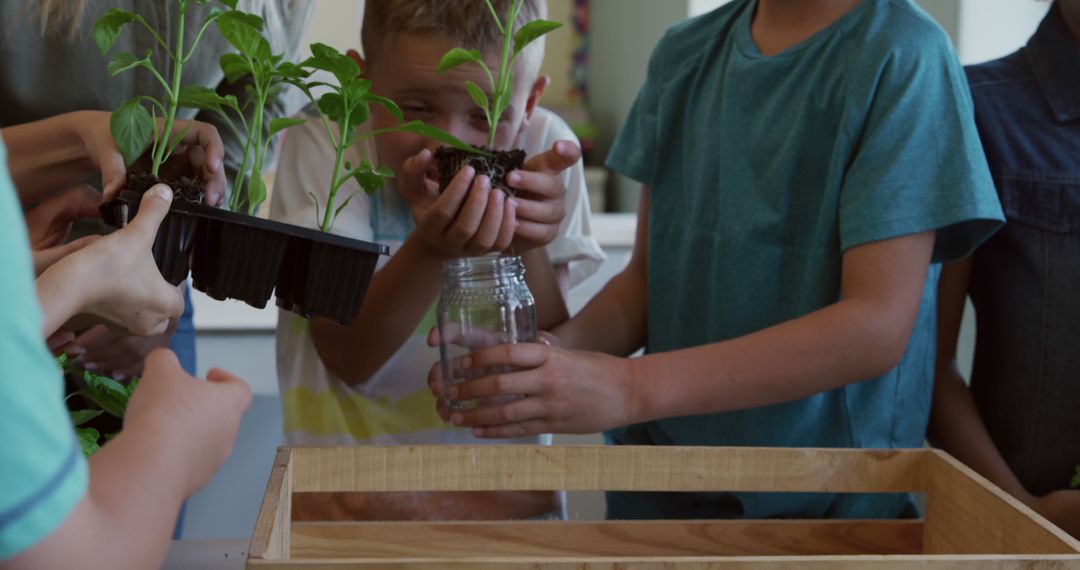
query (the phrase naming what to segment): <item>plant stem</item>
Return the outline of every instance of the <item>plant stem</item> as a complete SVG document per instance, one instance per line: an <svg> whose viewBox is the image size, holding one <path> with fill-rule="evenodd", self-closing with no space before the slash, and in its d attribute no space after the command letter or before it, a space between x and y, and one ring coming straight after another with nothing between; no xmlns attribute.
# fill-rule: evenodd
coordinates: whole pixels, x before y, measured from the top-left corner
<svg viewBox="0 0 1080 570"><path fill-rule="evenodd" d="M169 146L169 140L172 135L172 129L178 106L181 83L181 74L184 58L183 46L184 42L184 28L186 17L186 2L180 2L179 15L177 26L177 45L175 54L173 54L173 68L172 87L167 93L167 99L165 123L161 136L165 138L165 143L157 146L155 154L153 158L151 174L155 177L159 176L161 166L166 158L165 153Z"/></svg>
<svg viewBox="0 0 1080 570"><path fill-rule="evenodd" d="M511 75L511 71L508 67L511 50L514 23L520 10L523 0L514 0L509 8L507 21L502 27L504 37L497 80L498 84L493 94L493 112L490 113L488 146L493 148L501 113L497 106L509 86L508 80Z"/></svg>
<svg viewBox="0 0 1080 570"><path fill-rule="evenodd" d="M340 133L340 137L335 146L336 155L334 168L332 174L331 185L323 220L320 226L321 232L328 233L332 223L332 217L333 207L337 191L342 183L339 179L344 160L344 154L347 147L344 143L346 138L344 133ZM348 126L350 117L347 112L343 124Z"/></svg>
<svg viewBox="0 0 1080 570"><path fill-rule="evenodd" d="M266 150L264 143L265 131L263 127L265 103L266 94L267 90L256 87L257 93L257 100L252 127L254 135L254 162L251 169L251 177L261 176L262 168ZM247 207L249 215L254 215L255 210L259 205L252 200L251 183L249 178L248 187L248 194Z"/></svg>

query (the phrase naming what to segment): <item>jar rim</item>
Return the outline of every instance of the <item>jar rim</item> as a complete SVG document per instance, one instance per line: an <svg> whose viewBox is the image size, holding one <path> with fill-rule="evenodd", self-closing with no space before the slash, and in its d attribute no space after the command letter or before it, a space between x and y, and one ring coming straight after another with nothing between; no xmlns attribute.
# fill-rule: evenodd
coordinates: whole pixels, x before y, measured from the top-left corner
<svg viewBox="0 0 1080 570"><path fill-rule="evenodd" d="M491 278L500 274L524 272L524 266L520 255L504 255L497 253L493 253L482 256L458 258L448 260L443 263L443 277L451 279L472 279Z"/></svg>

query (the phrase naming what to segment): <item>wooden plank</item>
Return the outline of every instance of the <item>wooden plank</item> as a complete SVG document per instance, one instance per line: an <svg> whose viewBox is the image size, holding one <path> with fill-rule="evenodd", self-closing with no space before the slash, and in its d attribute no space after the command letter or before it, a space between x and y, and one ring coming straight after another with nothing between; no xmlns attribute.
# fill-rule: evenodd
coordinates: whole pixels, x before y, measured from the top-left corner
<svg viewBox="0 0 1080 570"><path fill-rule="evenodd" d="M691 521L619 521L597 522L523 521L435 523L423 522L389 523L293 523L291 551L293 559L356 558L412 558L436 555L446 559L473 558L478 556L552 558L610 556L631 557L677 557L694 556L914 554L922 553L922 521L695 520Z"/></svg>
<svg viewBox="0 0 1080 570"><path fill-rule="evenodd" d="M563 570L865 570L1077 570L1076 558L1061 555L1044 557L1030 556L995 557L991 556L911 556L749 557L690 557L674 559L640 558L615 558L593 557L572 559L480 558L452 560L441 558L420 558L391 560L369 559L340 559L289 561L257 560L253 567L280 570L340 570L344 568L411 570L492 570L500 569Z"/></svg>
<svg viewBox="0 0 1080 570"><path fill-rule="evenodd" d="M924 465L929 450L892 450L618 446L363 446L326 448L294 447L293 488L294 492L567 490L572 491L620 490L625 491L775 491L810 492L900 492L925 490Z"/></svg>
<svg viewBox="0 0 1080 570"><path fill-rule="evenodd" d="M924 541L926 554L1067 554L1080 555L1080 544L1064 532L960 462L943 452L934 451L927 462L930 490L928 495Z"/></svg>
<svg viewBox="0 0 1080 570"><path fill-rule="evenodd" d="M278 448L262 502L258 514L248 553L249 562L262 559L273 560L282 560L290 558L291 506L291 483L292 451L288 448Z"/></svg>

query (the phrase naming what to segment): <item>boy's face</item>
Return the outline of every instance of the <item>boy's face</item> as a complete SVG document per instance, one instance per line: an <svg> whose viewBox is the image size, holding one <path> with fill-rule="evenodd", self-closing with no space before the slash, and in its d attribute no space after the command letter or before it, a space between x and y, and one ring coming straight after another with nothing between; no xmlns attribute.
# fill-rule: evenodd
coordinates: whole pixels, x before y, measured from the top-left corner
<svg viewBox="0 0 1080 570"><path fill-rule="evenodd" d="M482 88L491 99L490 83L484 71L476 64L464 64L441 75L437 69L442 56L456 45L449 39L438 35L406 33L395 35L365 70L365 75L372 83L372 91L393 100L400 106L406 121L419 120L441 129L474 146L487 145L489 129L484 113L471 99L465 87L465 81L470 80ZM498 125L495 143L497 149L507 149L523 129L546 83L546 78L529 83L531 78L515 77L511 101ZM404 161L426 148L433 150L442 144L412 133L387 133L375 138L380 163L400 172ZM394 126L397 120L379 106L373 105L372 128L379 129ZM498 53L483 54L494 75L498 65Z"/></svg>

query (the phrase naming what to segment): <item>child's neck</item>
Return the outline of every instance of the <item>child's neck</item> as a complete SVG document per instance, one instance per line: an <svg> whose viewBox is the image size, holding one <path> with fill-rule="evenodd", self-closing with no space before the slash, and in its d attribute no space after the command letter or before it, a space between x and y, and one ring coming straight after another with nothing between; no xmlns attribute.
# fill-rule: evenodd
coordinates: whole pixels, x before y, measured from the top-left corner
<svg viewBox="0 0 1080 570"><path fill-rule="evenodd" d="M860 0L759 0L752 22L751 29L752 38L761 53L766 56L774 55L807 39L816 33L826 28L857 5Z"/></svg>

